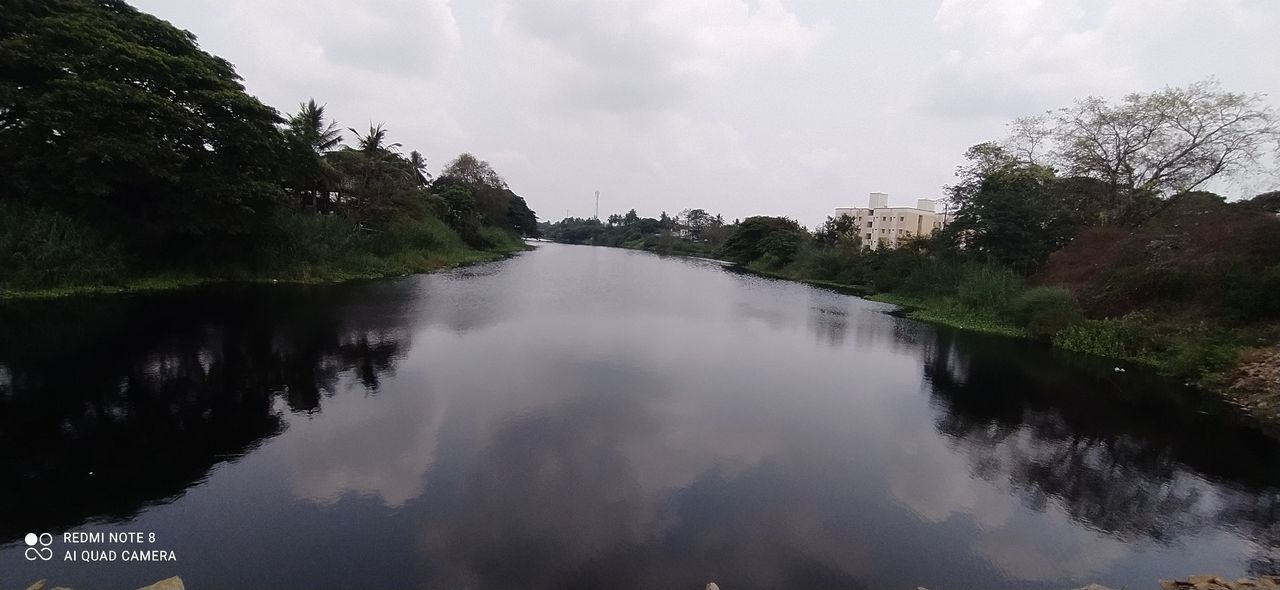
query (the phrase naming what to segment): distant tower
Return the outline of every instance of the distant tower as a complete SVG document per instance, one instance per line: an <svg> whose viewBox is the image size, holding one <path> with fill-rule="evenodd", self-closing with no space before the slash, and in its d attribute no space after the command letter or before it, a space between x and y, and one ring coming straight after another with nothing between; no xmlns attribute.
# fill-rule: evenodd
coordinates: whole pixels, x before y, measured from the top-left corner
<svg viewBox="0 0 1280 590"><path fill-rule="evenodd" d="M598 222L599 218L599 198L600 194L598 190L595 193L595 218Z"/></svg>

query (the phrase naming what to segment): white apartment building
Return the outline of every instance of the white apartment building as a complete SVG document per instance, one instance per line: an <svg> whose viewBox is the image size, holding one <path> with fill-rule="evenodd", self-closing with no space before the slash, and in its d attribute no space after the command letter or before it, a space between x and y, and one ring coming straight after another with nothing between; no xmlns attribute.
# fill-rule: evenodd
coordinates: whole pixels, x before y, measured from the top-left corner
<svg viewBox="0 0 1280 590"><path fill-rule="evenodd" d="M868 207L839 207L835 209L837 216L843 215L854 218L864 246L873 249L884 247L895 248L903 241L917 236L928 236L945 226L949 220L947 212L941 213L936 212L936 201L932 199L918 199L916 207L888 207L888 193L871 192Z"/></svg>

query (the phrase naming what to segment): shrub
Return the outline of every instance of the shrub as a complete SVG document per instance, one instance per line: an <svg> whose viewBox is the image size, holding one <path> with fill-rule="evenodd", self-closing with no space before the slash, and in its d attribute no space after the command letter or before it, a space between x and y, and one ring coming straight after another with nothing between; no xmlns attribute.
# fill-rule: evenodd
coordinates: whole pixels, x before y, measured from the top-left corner
<svg viewBox="0 0 1280 590"><path fill-rule="evenodd" d="M1015 273L1007 268L984 264L968 264L963 267L961 277L957 287L957 297L961 304L972 310L986 312L992 315L1007 315L1011 309L1013 301L1022 290L1022 279Z"/></svg>
<svg viewBox="0 0 1280 590"><path fill-rule="evenodd" d="M1222 289L1218 310L1219 314L1231 319L1244 322L1261 321L1280 317L1280 264L1267 269L1253 272L1239 272L1224 280L1215 281Z"/></svg>
<svg viewBox="0 0 1280 590"><path fill-rule="evenodd" d="M908 296L924 298L933 297L942 297L954 295L963 276L963 266L952 260L922 259L918 264L911 268L899 283L897 291Z"/></svg>
<svg viewBox="0 0 1280 590"><path fill-rule="evenodd" d="M1164 370L1175 375L1193 377L1200 377L1206 374L1224 371L1233 366L1237 358L1239 348L1224 337L1200 333L1174 337L1170 342L1167 353L1162 355Z"/></svg>
<svg viewBox="0 0 1280 590"><path fill-rule="evenodd" d="M278 216L277 224L281 231L279 236L268 248L273 251L266 259L280 265L303 266L317 266L332 265L358 248L361 237L351 221L342 216L288 213Z"/></svg>
<svg viewBox="0 0 1280 590"><path fill-rule="evenodd" d="M0 204L0 283L20 287L48 287L69 284L111 284L120 280L125 267L124 257L118 244L107 240L99 233L78 220L51 209L27 207L19 204Z"/></svg>
<svg viewBox="0 0 1280 590"><path fill-rule="evenodd" d="M1160 300L1174 302L1181 302L1190 299L1196 291L1198 279L1195 275L1185 269L1175 268L1157 268L1138 275L1136 282L1137 288L1152 300Z"/></svg>
<svg viewBox="0 0 1280 590"><path fill-rule="evenodd" d="M1134 313L1124 317L1099 320L1086 320L1067 327L1054 334L1052 340L1054 345L1063 349L1109 357L1139 360L1148 357L1152 348L1152 339L1147 327L1149 320L1144 314Z"/></svg>
<svg viewBox="0 0 1280 590"><path fill-rule="evenodd" d="M868 254L868 265L867 280L872 288L879 292L895 292L912 270L921 264L923 258L912 252L882 248Z"/></svg>
<svg viewBox="0 0 1280 590"><path fill-rule="evenodd" d="M1073 295L1065 289L1054 287L1037 287L1025 291L1015 299L1013 307L1014 315L1018 325L1027 329L1034 337L1048 339L1062 330L1079 323L1084 319L1082 309Z"/></svg>
<svg viewBox="0 0 1280 590"><path fill-rule="evenodd" d="M801 249L796 261L798 265L802 265L804 275L814 279L845 284L860 284L864 281L863 262L862 254L859 250L848 247L808 247Z"/></svg>

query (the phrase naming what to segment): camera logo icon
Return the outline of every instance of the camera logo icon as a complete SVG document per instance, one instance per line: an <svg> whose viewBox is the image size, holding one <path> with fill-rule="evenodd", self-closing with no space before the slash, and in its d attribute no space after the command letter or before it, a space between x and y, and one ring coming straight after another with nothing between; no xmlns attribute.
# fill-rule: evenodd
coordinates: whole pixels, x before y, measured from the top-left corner
<svg viewBox="0 0 1280 590"><path fill-rule="evenodd" d="M32 561L38 560L47 561L51 560L53 556L53 552L50 546L54 537L49 533L28 533L25 537L25 541L28 546L24 553L27 560Z"/></svg>

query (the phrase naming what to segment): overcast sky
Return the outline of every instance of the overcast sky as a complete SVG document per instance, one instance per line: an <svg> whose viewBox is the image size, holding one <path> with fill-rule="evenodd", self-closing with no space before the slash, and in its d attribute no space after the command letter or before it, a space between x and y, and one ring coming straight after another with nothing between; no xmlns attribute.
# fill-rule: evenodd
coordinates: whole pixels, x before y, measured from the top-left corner
<svg viewBox="0 0 1280 590"><path fill-rule="evenodd" d="M250 92L286 114L312 96L345 128L385 122L394 140L425 153L433 173L464 150L490 162L544 219L592 215L594 191L599 190L601 215L634 207L644 216L699 206L730 219L757 214L789 215L812 227L838 206L864 205L870 191L888 192L893 205L939 195L970 144L1003 137L1009 119L1065 105L1084 95L1117 96L1216 76L1227 90L1268 93L1274 105L1280 95L1280 0L657 0L653 2L548 0L133 0L135 5L196 34L202 47L235 63Z"/></svg>

